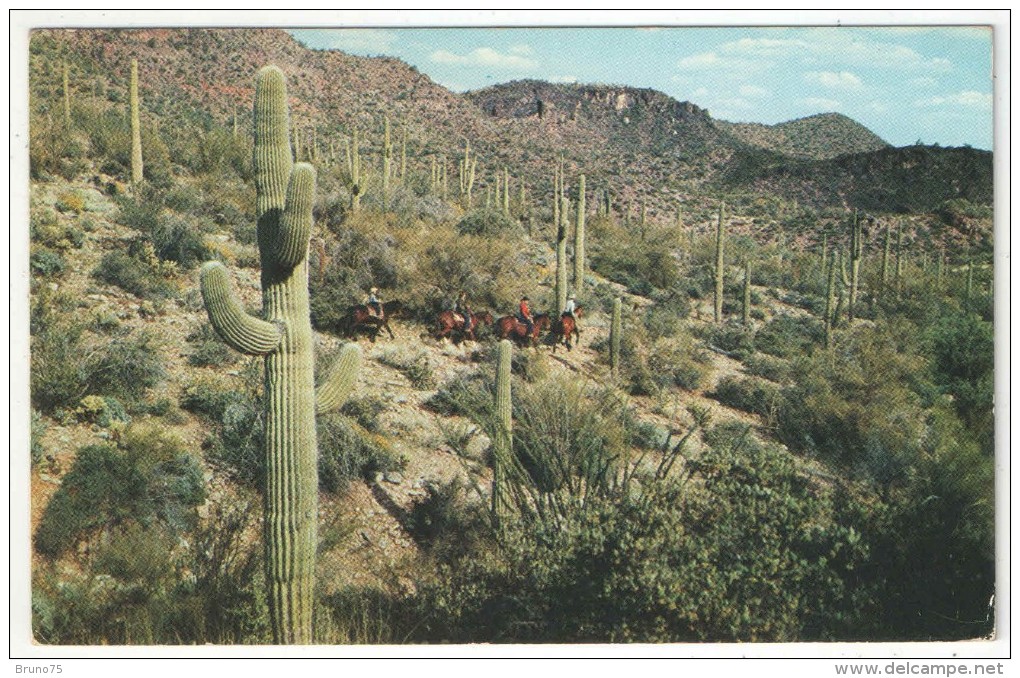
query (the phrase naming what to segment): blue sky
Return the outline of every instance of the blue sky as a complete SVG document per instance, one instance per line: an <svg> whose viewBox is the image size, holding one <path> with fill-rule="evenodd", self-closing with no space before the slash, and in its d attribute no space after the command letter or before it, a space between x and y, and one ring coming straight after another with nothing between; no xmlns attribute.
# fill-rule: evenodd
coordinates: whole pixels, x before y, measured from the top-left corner
<svg viewBox="0 0 1020 678"><path fill-rule="evenodd" d="M950 146L993 147L992 31L976 27L899 27L627 28L421 28L313 29L289 31L302 43L318 49L337 49L362 56L385 55L400 58L451 90L462 91L524 78L561 82L621 84L653 88L708 109L715 119L772 124L822 112L839 112L857 120L893 145L904 146L919 141Z"/></svg>

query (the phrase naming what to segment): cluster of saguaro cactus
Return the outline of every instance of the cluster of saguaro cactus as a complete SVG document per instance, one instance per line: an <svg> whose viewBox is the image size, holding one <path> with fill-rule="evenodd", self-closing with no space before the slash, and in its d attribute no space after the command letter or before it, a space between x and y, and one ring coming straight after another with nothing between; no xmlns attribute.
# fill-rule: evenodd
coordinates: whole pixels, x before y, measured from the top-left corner
<svg viewBox="0 0 1020 678"><path fill-rule="evenodd" d="M714 278L715 283L714 298L714 323L720 323L723 319L724 271L724 224L723 226L725 207L725 202L721 202L718 211L718 219L716 232Z"/></svg>
<svg viewBox="0 0 1020 678"><path fill-rule="evenodd" d="M309 317L308 258L316 175L311 165L292 162L285 76L276 66L266 66L257 74L254 109L254 159L258 247L260 251L263 310L261 318L249 316L231 290L229 275L220 262L206 262L201 271L201 291L210 321L225 343L246 354L265 358L265 442L264 535L266 578L274 639L279 644L311 643L314 567L317 539L317 448L315 416L340 406L354 385L360 353L356 345L347 345L317 392L314 384L313 337Z"/></svg>
<svg viewBox="0 0 1020 678"><path fill-rule="evenodd" d="M511 355L512 347L510 340L503 339L498 346L495 388L495 407L496 427L494 444L495 450L493 466L493 479L491 497L493 515L498 519L503 507L503 503L501 495L503 482L505 482L506 465L510 460L513 452L512 431Z"/></svg>
<svg viewBox="0 0 1020 678"><path fill-rule="evenodd" d="M138 86L138 61L132 59L129 89L129 101L132 145L131 150L131 176L132 184L138 185L143 179L143 166L140 121Z"/></svg>
<svg viewBox="0 0 1020 678"><path fill-rule="evenodd" d="M574 267L573 276L574 292L579 294L583 291L586 261L585 260L585 220L586 204L585 200L586 180L585 174L580 174L578 181L578 192L575 228L574 249Z"/></svg>
<svg viewBox="0 0 1020 678"><path fill-rule="evenodd" d="M611 374L614 381L618 380L621 363L620 353L622 334L622 299L618 297L613 300L612 316L610 330L610 364Z"/></svg>

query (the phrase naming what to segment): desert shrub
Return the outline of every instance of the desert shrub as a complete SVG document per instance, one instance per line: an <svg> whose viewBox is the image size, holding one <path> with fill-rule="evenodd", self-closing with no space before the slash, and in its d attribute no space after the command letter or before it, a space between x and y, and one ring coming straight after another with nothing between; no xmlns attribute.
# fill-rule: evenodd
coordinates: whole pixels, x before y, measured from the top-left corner
<svg viewBox="0 0 1020 678"><path fill-rule="evenodd" d="M471 416L479 412L485 412L492 402L494 396L493 383L494 375L483 370L466 375L461 375L443 384L425 403L426 407L439 414L450 416L455 415Z"/></svg>
<svg viewBox="0 0 1020 678"><path fill-rule="evenodd" d="M789 381L794 377L789 361L762 353L754 353L744 359L744 366L747 374L780 383Z"/></svg>
<svg viewBox="0 0 1020 678"><path fill-rule="evenodd" d="M44 450L42 443L42 437L47 429L47 425L42 416L37 410L32 409L30 423L30 459L33 466L43 460Z"/></svg>
<svg viewBox="0 0 1020 678"><path fill-rule="evenodd" d="M85 384L87 371L83 341L84 325L68 314L71 297L43 293L32 300L30 328L31 367L30 376L32 406L47 414L58 408L70 406L86 394Z"/></svg>
<svg viewBox="0 0 1020 678"><path fill-rule="evenodd" d="M792 369L798 375L795 382L783 388L777 419L777 434L791 449L812 454L835 466L888 487L904 480L910 466L916 458L924 424L921 399L909 386L923 376L924 362L917 355L916 330L910 325L889 325L877 328L859 327L851 334L842 337L840 349L830 356L820 353L796 360Z"/></svg>
<svg viewBox="0 0 1020 678"><path fill-rule="evenodd" d="M35 535L34 546L39 553L52 557L60 556L95 529L131 523L145 525L157 522L176 532L194 523L194 507L204 499L204 481L200 466L181 441L171 434L154 427L136 425L129 428L117 445L92 445L80 449L74 465L47 506Z"/></svg>
<svg viewBox="0 0 1020 678"><path fill-rule="evenodd" d="M683 320L690 314L690 298L682 292L675 290L667 296L649 308L644 317L644 325L651 339L674 336L683 329Z"/></svg>
<svg viewBox="0 0 1020 678"><path fill-rule="evenodd" d="M223 342L208 323L203 323L197 330L188 336L187 341L195 346L188 358L189 365L197 366L215 367L235 364L239 359L240 355Z"/></svg>
<svg viewBox="0 0 1020 678"><path fill-rule="evenodd" d="M33 275L50 278L57 277L64 272L66 265L64 258L59 253L44 247L34 247L30 255L30 269Z"/></svg>
<svg viewBox="0 0 1020 678"><path fill-rule="evenodd" d="M380 398L376 396L364 396L362 397L353 397L347 400L341 408L340 412L350 418L365 430L371 432L379 432L379 416L386 408L386 403Z"/></svg>
<svg viewBox="0 0 1020 678"><path fill-rule="evenodd" d="M734 322L727 322L716 325L707 325L700 331L703 335L705 340L711 345L733 355L736 359L743 359L755 352L757 336L753 328Z"/></svg>
<svg viewBox="0 0 1020 678"><path fill-rule="evenodd" d="M710 395L719 402L730 407L760 416L765 422L767 426L771 426L780 398L780 389L766 380L728 376L721 380Z"/></svg>
<svg viewBox="0 0 1020 678"><path fill-rule="evenodd" d="M332 414L318 417L316 426L319 444L319 484L323 490L335 493L344 492L351 481L358 479L373 480L376 473L397 469L402 466L402 462L385 437L380 434L367 431L342 414Z"/></svg>
<svg viewBox="0 0 1020 678"><path fill-rule="evenodd" d="M164 210L164 198L162 193L148 185L143 185L134 196L122 196L117 201L118 208L117 219L118 223L144 233L150 233L155 229Z"/></svg>
<svg viewBox="0 0 1020 678"><path fill-rule="evenodd" d="M116 250L105 255L92 274L97 280L119 287L143 299L159 299L171 297L177 289L172 277L176 271L176 266L159 260L151 243L135 240L126 251Z"/></svg>
<svg viewBox="0 0 1020 678"><path fill-rule="evenodd" d="M401 349L389 349L380 358L380 362L401 371L408 379L414 388L420 390L428 390L434 388L436 384L432 368L427 353L423 351L408 351Z"/></svg>
<svg viewBox="0 0 1020 678"><path fill-rule="evenodd" d="M85 200L83 195L78 191L65 191L58 195L55 204L56 209L61 212L67 212L79 214L85 210Z"/></svg>
<svg viewBox="0 0 1020 678"><path fill-rule="evenodd" d="M182 393L180 405L183 409L205 417L214 422L221 420L227 408L232 405L242 402L246 399L246 391L238 388L222 380L214 379L197 379L185 387Z"/></svg>
<svg viewBox="0 0 1020 678"><path fill-rule="evenodd" d="M993 451L994 435L993 393L994 389L994 337L992 324L973 314L957 313L942 317L927 329L925 336L925 353L930 356L934 382L943 392L951 395L957 415L980 442L982 450L991 455Z"/></svg>
<svg viewBox="0 0 1020 678"><path fill-rule="evenodd" d="M434 580L423 582L415 602L422 613L411 637L426 642L653 642L822 639L832 636L837 611L854 614L852 570L865 556L859 533L840 522L834 493L813 485L799 474L789 455L738 430L720 429L711 436L712 444L689 468L705 491L667 475L597 493L589 492L584 502L559 502L556 520L522 520L511 512L502 519L498 550L472 550L441 567Z"/></svg>
<svg viewBox="0 0 1020 678"><path fill-rule="evenodd" d="M652 344L648 353L647 366L657 384L661 387L675 386L688 390L694 390L700 387L711 369L710 359L704 351L696 348L689 336L680 336L672 338L662 338Z"/></svg>
<svg viewBox="0 0 1020 678"><path fill-rule="evenodd" d="M127 413L122 403L114 397L105 397L92 395L84 397L74 412L79 421L95 424L106 429L116 422L123 424L129 423L131 418Z"/></svg>
<svg viewBox="0 0 1020 678"><path fill-rule="evenodd" d="M457 223L456 228L461 235L468 235L499 238L508 237L520 237L523 233L519 223L504 214L501 209L481 208L472 211L467 214Z"/></svg>
<svg viewBox="0 0 1020 678"><path fill-rule="evenodd" d="M88 368L85 379L87 393L107 395L114 394L130 404L141 399L147 390L161 383L167 375L160 344L155 335L147 332L132 337L116 338L107 344L101 354L88 361Z"/></svg>
<svg viewBox="0 0 1020 678"><path fill-rule="evenodd" d="M778 315L755 333L754 346L759 351L782 358L791 358L809 353L813 347L818 345L824 340L824 330L821 323L815 318L806 316Z"/></svg>
<svg viewBox="0 0 1020 678"><path fill-rule="evenodd" d="M187 270L212 257L212 253L206 244L202 233L194 224L194 220L187 220L183 217L172 215L164 215L159 218L148 236L153 245L157 257L162 260L176 262L182 269Z"/></svg>

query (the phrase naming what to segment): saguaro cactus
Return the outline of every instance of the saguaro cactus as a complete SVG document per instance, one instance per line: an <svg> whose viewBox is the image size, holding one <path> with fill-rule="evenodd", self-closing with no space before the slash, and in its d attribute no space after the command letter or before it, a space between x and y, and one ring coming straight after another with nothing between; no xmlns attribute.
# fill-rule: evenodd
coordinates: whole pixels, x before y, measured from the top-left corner
<svg viewBox="0 0 1020 678"><path fill-rule="evenodd" d="M557 225L556 264L556 277L555 281L557 305L557 316L563 312L567 301L567 255L566 251L567 239L567 217L569 198L561 197L560 221Z"/></svg>
<svg viewBox="0 0 1020 678"><path fill-rule="evenodd" d="M620 363L620 350L622 335L622 298L616 297L613 302L612 317L610 331L610 362L611 374L614 381L619 378Z"/></svg>
<svg viewBox="0 0 1020 678"><path fill-rule="evenodd" d="M586 188L585 183L586 179L584 174L579 175L577 212L575 226L574 251L574 262L573 281L575 293L579 294L583 291L585 268L585 216L586 209L585 194Z"/></svg>
<svg viewBox="0 0 1020 678"><path fill-rule="evenodd" d="M495 407L496 427L494 444L495 452L493 466L493 480L491 498L493 515L498 519L503 507L501 492L507 465L513 452L512 439L512 405L511 382L511 364L512 346L509 340L503 339L498 346L496 380Z"/></svg>
<svg viewBox="0 0 1020 678"><path fill-rule="evenodd" d="M725 206L725 202L721 202L718 211L718 220L716 234L715 263L714 274L715 282L714 305L714 323L720 323L723 317L724 273L724 230L723 223Z"/></svg>
<svg viewBox="0 0 1020 678"><path fill-rule="evenodd" d="M143 169L138 89L138 60L132 60L129 90L129 103L132 141L131 160L131 180L134 185L140 184L143 179Z"/></svg>
<svg viewBox="0 0 1020 678"><path fill-rule="evenodd" d="M316 175L310 164L293 164L290 146L286 87L283 72L269 65L257 74L254 110L254 158L258 247L260 252L263 310L261 318L249 316L231 290L229 275L220 262L206 262L201 271L201 290L210 322L226 344L246 354L265 357L265 433L264 544L268 596L274 639L279 645L312 642L312 612L317 523L317 448L315 416L340 406L353 386L361 352L354 344L347 346L317 392L314 387L313 340L309 314L308 255Z"/></svg>

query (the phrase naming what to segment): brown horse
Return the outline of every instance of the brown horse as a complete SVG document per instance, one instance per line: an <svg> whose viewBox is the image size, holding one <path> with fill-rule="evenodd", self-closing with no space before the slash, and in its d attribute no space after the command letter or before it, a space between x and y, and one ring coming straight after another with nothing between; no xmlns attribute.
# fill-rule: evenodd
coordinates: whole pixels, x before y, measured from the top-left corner
<svg viewBox="0 0 1020 678"><path fill-rule="evenodd" d="M373 343L382 329L386 329L392 340L396 337L389 325L390 318L401 310L403 306L399 299L383 303L383 313L382 317L375 315L368 306L363 304L352 306L349 311L343 331L343 337L352 338L360 332L367 333Z"/></svg>
<svg viewBox="0 0 1020 678"><path fill-rule="evenodd" d="M446 337L453 337L453 333L457 332L463 338L467 338L473 341L476 340L474 332L476 328L493 324L493 315L487 311L472 314L472 328L465 333L463 316L447 309L439 314L437 321L437 331L435 335L436 340Z"/></svg>
<svg viewBox="0 0 1020 678"><path fill-rule="evenodd" d="M579 340L580 332L575 318L568 314L563 314L558 320L552 323L551 332L554 341L553 346L553 353L555 353L556 348L561 341L568 351L572 350L571 337L575 346ZM582 311L582 306L576 306L574 313L576 318L580 318Z"/></svg>
<svg viewBox="0 0 1020 678"><path fill-rule="evenodd" d="M527 327L525 323L518 321L517 317L512 315L501 317L497 323L497 334L500 339L510 338L520 346L528 345L535 346L541 332L549 328L551 321L548 314L540 313L533 316L533 329L530 336L527 332Z"/></svg>

